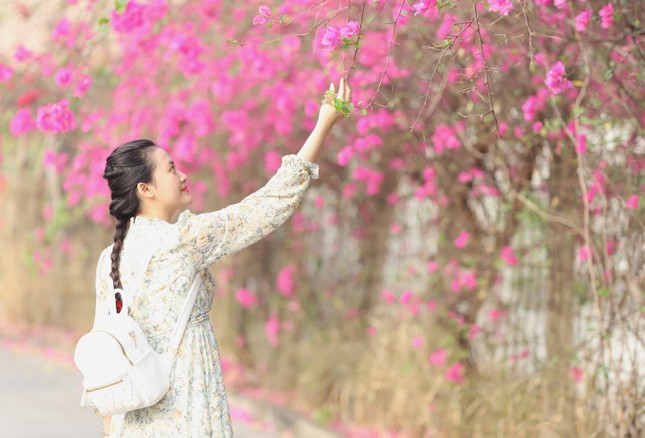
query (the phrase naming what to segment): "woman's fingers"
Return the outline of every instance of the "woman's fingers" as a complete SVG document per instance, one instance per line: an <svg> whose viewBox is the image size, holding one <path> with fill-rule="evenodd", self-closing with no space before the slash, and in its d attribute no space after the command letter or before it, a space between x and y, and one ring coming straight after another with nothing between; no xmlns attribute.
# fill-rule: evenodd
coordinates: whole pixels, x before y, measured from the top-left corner
<svg viewBox="0 0 645 438"><path fill-rule="evenodd" d="M344 100L344 79L342 76L340 79L339 85L338 98L342 100L343 98Z"/></svg>
<svg viewBox="0 0 645 438"><path fill-rule="evenodd" d="M341 77L340 79L338 95L336 96L340 99L344 100L349 101L351 93L351 91L348 86L344 77Z"/></svg>

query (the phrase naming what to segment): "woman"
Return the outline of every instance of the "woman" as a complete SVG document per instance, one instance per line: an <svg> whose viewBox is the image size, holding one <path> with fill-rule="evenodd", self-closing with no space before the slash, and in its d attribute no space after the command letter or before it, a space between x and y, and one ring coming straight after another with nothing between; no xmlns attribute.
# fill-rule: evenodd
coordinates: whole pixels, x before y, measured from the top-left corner
<svg viewBox="0 0 645 438"><path fill-rule="evenodd" d="M164 352L195 274L202 276L202 284L177 353L171 388L161 401L153 406L110 418L104 417L104 437L229 437L233 435L216 338L208 316L212 301L215 284L207 268L221 258L234 253L254 243L277 228L291 216L302 199L311 178L318 179L318 166L314 162L332 127L342 116L326 97L320 110L316 126L297 155L283 156L281 167L266 185L240 202L218 211L200 214L183 211L175 223L170 222L175 212L191 203L187 177L176 166L167 152L146 139L127 143L114 150L107 160L104 174L111 192L110 214L117 219L114 242L101 253L97 267L96 282L97 297L96 318L114 304L115 297L109 296L110 284L131 294L129 313L140 324L153 348L158 352ZM349 101L351 92L345 81L341 78L337 98ZM335 87L331 84L331 95L335 94Z"/></svg>

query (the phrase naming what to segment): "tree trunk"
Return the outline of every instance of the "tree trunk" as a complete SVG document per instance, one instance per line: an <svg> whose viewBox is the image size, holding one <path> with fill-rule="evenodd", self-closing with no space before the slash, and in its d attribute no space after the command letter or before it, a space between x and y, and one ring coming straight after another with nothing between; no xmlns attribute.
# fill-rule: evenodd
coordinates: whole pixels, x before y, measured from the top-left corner
<svg viewBox="0 0 645 438"><path fill-rule="evenodd" d="M570 364L573 342L573 299L575 238L571 230L550 221L547 227L547 252L549 261L548 284L546 300L546 349L548 366L546 391L546 407L548 415L557 426L556 436L573 436L574 428L574 396L570 371ZM548 187L551 200L551 211L554 215L566 218L575 224L579 202L575 158L568 156L554 155Z"/></svg>

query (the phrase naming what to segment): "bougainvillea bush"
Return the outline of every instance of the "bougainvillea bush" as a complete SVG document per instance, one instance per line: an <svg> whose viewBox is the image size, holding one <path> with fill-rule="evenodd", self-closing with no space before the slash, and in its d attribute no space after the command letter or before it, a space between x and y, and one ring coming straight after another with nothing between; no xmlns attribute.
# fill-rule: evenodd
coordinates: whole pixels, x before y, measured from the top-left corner
<svg viewBox="0 0 645 438"><path fill-rule="evenodd" d="M2 141L0 192L3 233L21 229L20 248L39 281L69 266L51 261L70 252L82 229L93 229L109 243L108 187L100 176L111 149L132 138L149 137L165 148L191 177L196 210L219 208L239 200L260 186L278 169L281 155L297 152L315 122L324 90L344 75L353 91L349 117L336 128L320 158L321 179L312 185L301 208L285 226L260 243L213 268L221 284L213 320L226 352L251 371L253 383L283 390L305 404L319 421L368 426L367 435L391 430L416 436L532 436L549 432L566 436L637 436L645 432L644 325L644 236L645 144L643 10L639 0L489 0L250 1L188 0L114 1L67 0L51 15L43 45L37 48L19 44L0 59ZM19 207L25 199L24 181L35 180L38 203L28 222ZM86 254L82 262L90 297L95 254ZM37 6L15 2L26 29ZM51 306L58 309L75 299L61 291Z"/></svg>

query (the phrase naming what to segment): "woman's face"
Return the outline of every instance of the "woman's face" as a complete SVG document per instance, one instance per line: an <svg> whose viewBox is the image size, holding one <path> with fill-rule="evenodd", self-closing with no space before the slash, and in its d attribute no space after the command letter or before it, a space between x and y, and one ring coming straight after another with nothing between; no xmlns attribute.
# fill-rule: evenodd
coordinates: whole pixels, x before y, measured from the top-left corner
<svg viewBox="0 0 645 438"><path fill-rule="evenodd" d="M187 183L187 176L178 169L167 152L157 146L151 156L155 164L155 169L153 175L153 181L148 185L152 195L151 200L153 204L152 207L168 214L168 217L172 216L177 209L184 207L190 204L192 200Z"/></svg>

